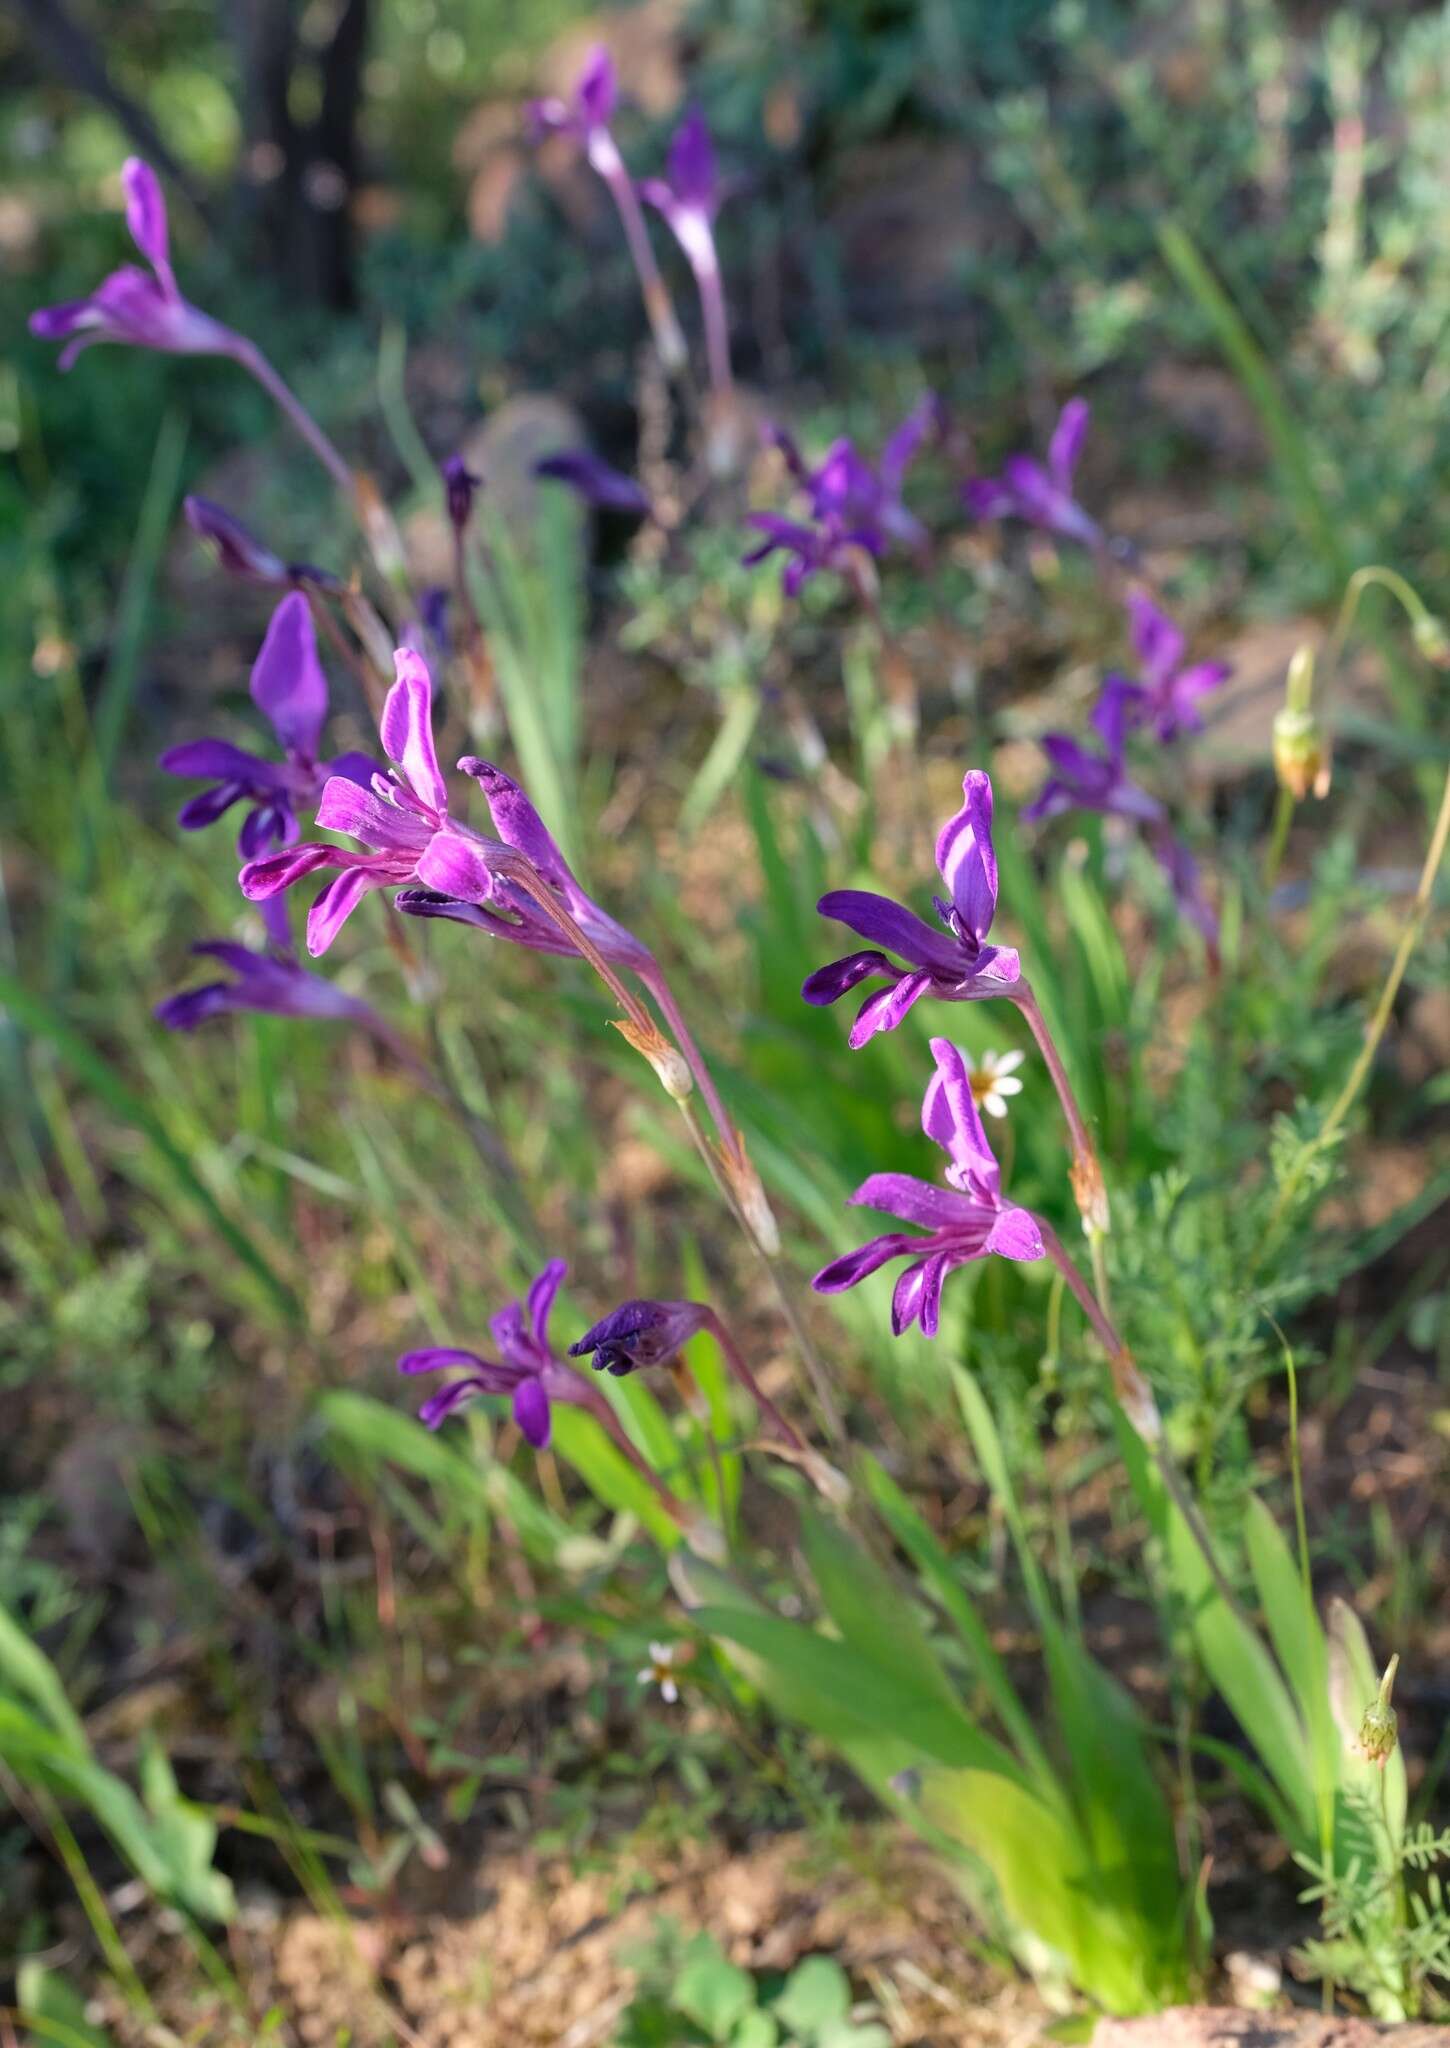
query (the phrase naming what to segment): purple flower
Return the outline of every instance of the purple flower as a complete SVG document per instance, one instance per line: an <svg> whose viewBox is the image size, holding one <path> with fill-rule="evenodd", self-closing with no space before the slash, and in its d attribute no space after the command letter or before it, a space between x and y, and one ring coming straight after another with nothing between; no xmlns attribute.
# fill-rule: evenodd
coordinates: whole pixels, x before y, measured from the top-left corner
<svg viewBox="0 0 1450 2048"><path fill-rule="evenodd" d="M527 1441L538 1450L547 1447L551 1433L551 1404L557 1401L593 1408L592 1391L578 1373L553 1355L548 1343L548 1321L555 1298L568 1269L564 1260L551 1260L530 1286L525 1303L513 1303L492 1318L490 1327L498 1359L490 1359L466 1349L434 1346L406 1353L398 1361L398 1371L411 1375L463 1367L465 1375L451 1381L425 1402L419 1411L420 1419L433 1430L467 1401L479 1395L509 1396L514 1418Z"/></svg>
<svg viewBox="0 0 1450 2048"><path fill-rule="evenodd" d="M601 509L646 517L652 515L652 505L648 495L636 480L613 468L588 450L580 448L559 451L536 462L533 467L534 476L564 483L586 502Z"/></svg>
<svg viewBox="0 0 1450 2048"><path fill-rule="evenodd" d="M133 157L126 160L121 173L126 199L127 226L137 249L151 267L150 274L130 264L108 275L89 297L35 311L29 319L30 331L41 338L66 342L59 360L61 370L69 369L81 351L95 342L110 341L175 353L237 354L240 338L189 303L179 293L169 259L169 233L165 202L155 174L141 159Z"/></svg>
<svg viewBox="0 0 1450 2048"><path fill-rule="evenodd" d="M1197 700L1222 685L1232 672L1232 664L1211 661L1182 667L1187 642L1181 629L1142 592L1134 590L1128 600L1132 640L1141 665L1143 684L1126 700L1132 724L1151 725L1160 741L1169 742L1180 734L1203 729Z"/></svg>
<svg viewBox="0 0 1450 2048"><path fill-rule="evenodd" d="M613 61L606 47L594 47L570 97L536 100L530 107L530 126L536 139L555 133L571 135L581 143L591 167L607 186L619 215L661 358L671 372L682 367L687 357L684 342L670 297L656 263L635 186L625 166L609 125L617 104L617 81Z"/></svg>
<svg viewBox="0 0 1450 2048"><path fill-rule="evenodd" d="M1048 734L1040 741L1053 771L1036 799L1020 813L1024 820L1050 818L1074 809L1086 809L1129 818L1153 827L1164 819L1163 805L1129 778L1124 760L1130 710L1142 693L1122 676L1108 675L1091 720L1103 744L1101 752L1090 750L1066 734Z"/></svg>
<svg viewBox="0 0 1450 2048"><path fill-rule="evenodd" d="M908 1231L883 1234L825 1267L812 1282L818 1292L844 1292L897 1257L911 1259L894 1288L891 1319L893 1333L899 1336L915 1321L929 1338L938 1334L942 1282L953 1268L994 1253L1026 1262L1043 1256L1044 1246L1038 1224L1030 1212L1003 1200L998 1166L985 1134L973 1096L968 1065L959 1049L943 1037L930 1041L937 1069L923 1099L922 1129L948 1154L945 1189L898 1172L872 1175L849 1197L853 1204L869 1207L925 1229L926 1237Z"/></svg>
<svg viewBox="0 0 1450 2048"><path fill-rule="evenodd" d="M432 733L432 683L425 660L415 651L400 648L395 655L396 681L388 693L379 727L384 752L402 773L372 773L369 787L337 774L325 783L316 815L317 826L359 839L369 850L361 853L324 843L302 844L248 863L239 876L242 893L251 900L266 901L312 873L331 867L340 871L323 889L308 912L307 945L313 956L325 952L352 911L370 890L427 878L422 869L429 847L445 831L461 835L466 828L449 825L447 788L438 766Z"/></svg>
<svg viewBox="0 0 1450 2048"><path fill-rule="evenodd" d="M567 100L555 97L536 100L529 108L530 124L537 139L553 132L570 134L586 144L597 131L607 128L617 105L617 77L612 57L606 47L597 44L590 52L572 93Z"/></svg>
<svg viewBox="0 0 1450 2048"><path fill-rule="evenodd" d="M1097 550L1105 546L1102 530L1073 498L1072 483L1090 418L1087 401L1075 397L1064 407L1050 441L1046 466L1027 454L1008 457L998 477L974 479L963 488L967 508L979 519L1018 517L1042 529Z"/></svg>
<svg viewBox="0 0 1450 2048"><path fill-rule="evenodd" d="M690 264L700 294L712 387L718 394L729 391L732 381L727 320L713 226L722 200L713 144L701 109L692 107L676 132L668 153L666 178L641 181L639 189L643 197L663 215Z"/></svg>
<svg viewBox="0 0 1450 2048"><path fill-rule="evenodd" d="M1151 849L1168 879L1179 914L1196 927L1206 941L1211 955L1217 961L1220 936L1219 919L1206 894L1199 865L1192 853L1167 826L1163 825L1148 834Z"/></svg>
<svg viewBox="0 0 1450 2048"><path fill-rule="evenodd" d="M662 1302L636 1299L625 1302L596 1323L568 1350L571 1357L590 1356L593 1369L621 1377L640 1369L668 1364L694 1335L715 1322L711 1311L704 1305L686 1302Z"/></svg>
<svg viewBox="0 0 1450 2048"><path fill-rule="evenodd" d="M461 455L455 454L445 459L440 468L444 482L448 516L456 534L461 536L469 523L472 513L475 495L482 483L481 477L470 471Z"/></svg>
<svg viewBox="0 0 1450 2048"><path fill-rule="evenodd" d="M184 804L177 820L184 830L207 828L240 800L250 804L237 843L243 860L254 860L270 846L289 846L298 838L297 806L313 802L329 776L367 785L376 766L368 757L352 752L327 762L318 759L318 746L328 707L327 682L319 661L307 598L294 590L276 606L250 677L250 695L271 724L285 757L276 762L221 740L203 739L171 748L160 757L159 766L168 774L212 780L213 786Z"/></svg>
<svg viewBox="0 0 1450 2048"><path fill-rule="evenodd" d="M423 888L406 890L395 900L399 909L412 915L452 918L531 949L571 957L578 949L531 894L501 871L486 842L443 830L417 869ZM523 855L551 894L600 954L613 964L638 972L653 965L648 949L586 894L522 787L497 766L472 756L461 758L457 767L476 781L486 797L500 845Z"/></svg>
<svg viewBox="0 0 1450 2048"><path fill-rule="evenodd" d="M928 992L944 1000L960 1001L1009 994L1021 975L1018 953L986 943L996 909L999 876L991 837L993 798L990 777L983 771L969 771L963 781L964 806L941 829L935 855L949 898L933 898L943 932L938 932L906 907L872 892L832 891L820 899L817 910L873 942L873 949L855 952L814 971L802 986L803 999L815 1005L830 1005L870 976L888 976L890 985L867 997L849 1032L849 1044L858 1050L875 1032L896 1028L917 1000ZM888 948L909 964L899 967L880 947Z"/></svg>
<svg viewBox="0 0 1450 2048"><path fill-rule="evenodd" d="M781 550L790 557L782 577L786 595L795 596L809 576L824 569L850 576L857 549L879 560L893 541L919 551L927 542L926 531L901 500L905 473L928 433L939 432L943 414L939 399L928 393L889 438L874 468L847 437L836 440L816 469L807 468L792 437L779 427L768 436L780 452L795 483L809 505L808 523L765 512L748 514L747 521L767 538L742 558L750 566Z"/></svg>
<svg viewBox="0 0 1450 2048"><path fill-rule="evenodd" d="M304 969L291 957L253 951L239 944L213 940L190 948L196 955L218 961L236 977L233 981L220 980L171 996L155 1007L154 1016L169 1029L188 1033L215 1016L236 1012L346 1020L372 1028L381 1022L367 1004L338 990L333 984Z"/></svg>
<svg viewBox="0 0 1450 2048"><path fill-rule="evenodd" d="M343 586L336 576L308 564L288 563L254 536L248 528L221 506L200 496L190 495L183 500L183 513L191 529L213 548L221 568L242 580L264 587L288 589L307 584L324 591L340 591Z"/></svg>

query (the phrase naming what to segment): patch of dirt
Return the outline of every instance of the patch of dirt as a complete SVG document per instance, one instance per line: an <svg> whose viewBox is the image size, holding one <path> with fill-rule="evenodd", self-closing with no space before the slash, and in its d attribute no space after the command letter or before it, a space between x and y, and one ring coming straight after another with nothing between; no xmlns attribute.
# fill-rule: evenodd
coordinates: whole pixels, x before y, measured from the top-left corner
<svg viewBox="0 0 1450 2048"><path fill-rule="evenodd" d="M268 2038L284 2045L347 2042L362 2048L594 2048L609 2041L633 1990L633 1975L618 1953L647 1934L661 1914L714 1935L735 1963L751 1969L786 1970L807 1954L829 1952L850 1972L860 1997L875 2001L900 2048L1009 2048L1036 2037L1047 2015L1031 1991L968 1953L965 1907L928 1854L885 1831L861 1831L850 1839L846 1860L825 1865L803 1835L775 1836L735 1856L703 1840L649 1872L616 1861L608 1873L583 1874L520 1849L492 1857L470 1878L450 1878L448 1908L350 1920L297 1910L282 1917L255 1903L243 1912L232 1943L232 1963L247 1992L252 2027L231 2012L198 2010L195 1968L178 1948L176 1992L157 1994L163 2016L196 2048L231 2048L253 2040L262 2015L275 2015ZM121 2041L141 2048L146 2031L120 2007L105 2016Z"/></svg>

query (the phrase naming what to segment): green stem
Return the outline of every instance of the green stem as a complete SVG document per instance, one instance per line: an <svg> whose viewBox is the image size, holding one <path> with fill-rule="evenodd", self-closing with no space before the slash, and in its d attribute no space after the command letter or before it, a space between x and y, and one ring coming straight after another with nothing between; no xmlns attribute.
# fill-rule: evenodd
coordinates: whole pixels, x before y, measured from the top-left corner
<svg viewBox="0 0 1450 2048"><path fill-rule="evenodd" d="M1281 1188L1263 1240L1265 1258L1275 1246L1284 1220L1313 1162L1334 1143L1365 1083L1392 1015L1395 1000L1432 908L1435 885L1450 835L1450 773L1446 776L1440 804L1412 907L1354 1064L1313 1141L1305 1147Z"/></svg>

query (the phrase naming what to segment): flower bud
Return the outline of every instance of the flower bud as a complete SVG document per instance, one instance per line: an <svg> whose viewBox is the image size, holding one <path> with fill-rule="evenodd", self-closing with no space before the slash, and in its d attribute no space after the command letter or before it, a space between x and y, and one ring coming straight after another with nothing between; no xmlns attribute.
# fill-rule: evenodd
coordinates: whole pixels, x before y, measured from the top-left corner
<svg viewBox="0 0 1450 2048"><path fill-rule="evenodd" d="M1094 1152L1082 1152L1074 1157L1070 1170L1071 1185L1082 1219L1084 1233L1090 1237L1105 1236L1110 1228L1110 1210L1107 1192L1100 1165Z"/></svg>
<svg viewBox="0 0 1450 2048"><path fill-rule="evenodd" d="M687 1100L693 1089L693 1078L688 1065L678 1048L653 1027L639 1025L629 1019L613 1020L616 1028L630 1045L650 1063L666 1092L678 1103Z"/></svg>
<svg viewBox="0 0 1450 2048"><path fill-rule="evenodd" d="M1312 793L1319 797L1327 793L1329 764L1325 738L1318 718L1312 710L1296 710L1287 705L1275 716L1272 733L1273 762L1278 783L1298 801L1302 801Z"/></svg>
<svg viewBox="0 0 1450 2048"><path fill-rule="evenodd" d="M1396 1653L1391 1658L1382 1678L1377 1698L1366 1710L1360 1725L1356 1745L1359 1755L1367 1762L1383 1767L1397 1746L1397 1715L1389 1703L1399 1659Z"/></svg>
<svg viewBox="0 0 1450 2048"><path fill-rule="evenodd" d="M1450 631L1438 616L1422 611L1412 620L1412 634L1416 648L1430 663L1439 668L1450 668Z"/></svg>
<svg viewBox="0 0 1450 2048"><path fill-rule="evenodd" d="M1158 1444L1163 1436L1162 1417L1149 1383L1137 1367L1130 1353L1123 1348L1110 1361L1116 1397L1134 1430L1147 1444Z"/></svg>
<svg viewBox="0 0 1450 2048"><path fill-rule="evenodd" d="M727 1155L724 1160L725 1173L745 1221L761 1252L768 1258L778 1256L781 1246L778 1227L760 1179L741 1145L734 1157Z"/></svg>

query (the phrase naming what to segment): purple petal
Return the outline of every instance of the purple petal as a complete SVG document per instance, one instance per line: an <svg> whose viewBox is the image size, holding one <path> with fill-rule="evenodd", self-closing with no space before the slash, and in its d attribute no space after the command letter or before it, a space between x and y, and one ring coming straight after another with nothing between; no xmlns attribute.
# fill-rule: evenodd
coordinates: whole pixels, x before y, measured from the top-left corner
<svg viewBox="0 0 1450 2048"><path fill-rule="evenodd" d="M605 126L613 116L617 99L617 81L614 61L607 47L597 44L591 51L575 87L573 96L580 120L588 127Z"/></svg>
<svg viewBox="0 0 1450 2048"><path fill-rule="evenodd" d="M667 174L676 199L708 218L715 212L719 200L715 154L707 123L699 106L692 106L676 131L668 151Z"/></svg>
<svg viewBox="0 0 1450 2048"><path fill-rule="evenodd" d="M451 1383L427 1399L418 1410L419 1419L430 1429L436 1429L461 1406L476 1396L489 1391L477 1378L466 1378Z"/></svg>
<svg viewBox="0 0 1450 2048"><path fill-rule="evenodd" d="M565 483L588 503L600 508L643 517L650 516L653 508L649 496L635 479L612 467L586 449L561 450L534 463L534 476Z"/></svg>
<svg viewBox="0 0 1450 2048"><path fill-rule="evenodd" d="M943 430L945 410L940 399L934 393L926 393L888 439L883 448L878 467L881 482L890 496L897 497L906 471L928 434L940 434Z"/></svg>
<svg viewBox="0 0 1450 2048"><path fill-rule="evenodd" d="M230 983L217 982L181 992L163 1000L154 1007L152 1016L169 1031L190 1032L217 1015L226 1014L236 1007L234 989Z"/></svg>
<svg viewBox="0 0 1450 2048"><path fill-rule="evenodd" d="M969 1227L978 1220L981 1207L964 1194L926 1182L906 1174L890 1172L872 1175L857 1188L849 1198L851 1205L867 1207L934 1231Z"/></svg>
<svg viewBox="0 0 1450 2048"><path fill-rule="evenodd" d="M483 850L474 842L456 834L443 832L434 835L420 854L416 866L417 877L424 886L452 899L480 903L488 902L495 893L495 879Z"/></svg>
<svg viewBox="0 0 1450 2048"><path fill-rule="evenodd" d="M347 865L350 861L367 860L369 856L349 855L342 849L326 844L306 843L246 864L239 874L239 886L244 897L251 901L264 901L321 868Z"/></svg>
<svg viewBox="0 0 1450 2048"><path fill-rule="evenodd" d="M868 941L902 957L915 967L929 969L945 975L959 976L963 968L960 949L904 906L874 892L841 890L829 892L818 900L817 913L842 923Z"/></svg>
<svg viewBox="0 0 1450 2048"><path fill-rule="evenodd" d="M1064 407L1049 443L1048 463L1052 478L1066 492L1070 492L1074 473L1080 457L1090 418L1090 408L1086 401L1079 397L1071 399Z"/></svg>
<svg viewBox="0 0 1450 2048"><path fill-rule="evenodd" d="M178 823L183 830L204 830L214 823L237 802L251 793L245 784L235 781L224 781L185 802L178 813Z"/></svg>
<svg viewBox="0 0 1450 2048"><path fill-rule="evenodd" d="M851 1289L892 1259L917 1252L923 1242L920 1237L907 1233L882 1234L827 1265L812 1279L813 1290L821 1292L839 1292Z"/></svg>
<svg viewBox="0 0 1450 2048"><path fill-rule="evenodd" d="M168 749L159 757L158 765L164 772L178 776L236 781L246 788L286 789L287 779L284 769L260 756L221 740L201 739Z"/></svg>
<svg viewBox="0 0 1450 2048"><path fill-rule="evenodd" d="M963 927L980 945L992 925L998 894L998 871L992 840L993 793L990 777L984 770L968 771L963 782L964 807L944 825L936 843L936 863L946 882Z"/></svg>
<svg viewBox="0 0 1450 2048"><path fill-rule="evenodd" d="M245 864L262 857L270 848L290 846L300 837L300 828L290 805L284 799L254 808L244 820L237 842L238 854Z"/></svg>
<svg viewBox="0 0 1450 2048"><path fill-rule="evenodd" d="M1099 698L1091 717L1091 723L1102 738L1111 762L1117 766L1122 763L1128 730L1138 722L1147 692L1120 675L1110 673L1105 676Z"/></svg>
<svg viewBox="0 0 1450 2048"><path fill-rule="evenodd" d="M1016 510L1016 499L1000 479L979 477L969 481L963 486L962 496L965 507L976 518L982 520L997 519L1009 516Z"/></svg>
<svg viewBox="0 0 1450 2048"><path fill-rule="evenodd" d="M131 157L123 164L121 179L126 198L126 214L128 229L139 251L167 282L171 281L167 210L159 182L148 164L138 157Z"/></svg>
<svg viewBox="0 0 1450 2048"><path fill-rule="evenodd" d="M437 815L447 812L447 790L438 765L432 732L432 681L424 659L413 650L401 649L394 654L396 679L386 698L379 733L388 758L401 767L414 794Z"/></svg>
<svg viewBox="0 0 1450 2048"><path fill-rule="evenodd" d="M900 1337L913 1322L919 1322L925 1336L933 1338L938 1334L941 1290L946 1273L961 1259L939 1252L908 1267L900 1276L893 1292L891 1319L893 1334Z"/></svg>
<svg viewBox="0 0 1450 2048"><path fill-rule="evenodd" d="M426 1347L407 1352L397 1360L397 1370L404 1374L418 1374L458 1367L483 1370L487 1362L471 1350L448 1347Z"/></svg>
<svg viewBox="0 0 1450 2048"><path fill-rule="evenodd" d="M576 890L578 885L563 856L528 796L514 779L492 763L467 755L458 762L459 771L476 781L486 797L495 829L503 843L523 854L549 883L567 895Z"/></svg>
<svg viewBox="0 0 1450 2048"><path fill-rule="evenodd" d="M568 1269L565 1260L555 1259L550 1261L532 1283L527 1296L527 1309L534 1336L541 1346L547 1347L547 1326L555 1299Z"/></svg>
<svg viewBox="0 0 1450 2048"><path fill-rule="evenodd" d="M995 1204L999 1189L999 1171L972 1092L967 1064L959 1048L946 1038L933 1038L930 1043L936 1069L923 1099L922 1122L923 1131L948 1154L952 1164L951 1177L959 1187L967 1187Z"/></svg>
<svg viewBox="0 0 1450 2048"><path fill-rule="evenodd" d="M833 1003L872 974L886 974L898 979L901 972L883 953L875 951L860 951L816 969L803 984L801 993L804 1001L821 1007Z"/></svg>
<svg viewBox="0 0 1450 2048"><path fill-rule="evenodd" d="M848 1035L848 1046L858 1050L877 1032L897 1028L915 1002L933 987L933 977L927 972L915 972L905 976L892 988L880 991L867 999L858 1012Z"/></svg>
<svg viewBox="0 0 1450 2048"><path fill-rule="evenodd" d="M990 1231L984 1247L984 1251L1020 1261L1032 1261L1044 1255L1044 1247L1037 1221L1027 1210L1008 1204L1001 1210Z"/></svg>
<svg viewBox="0 0 1450 2048"><path fill-rule="evenodd" d="M183 502L183 511L188 524L197 535L212 546L222 567L230 573L263 585L281 584L287 580L289 572L286 563L255 537L245 525L220 506L198 495L188 495Z"/></svg>
<svg viewBox="0 0 1450 2048"><path fill-rule="evenodd" d="M328 706L328 687L318 656L310 608L306 597L295 590L283 598L274 611L251 674L250 693L255 704L270 721L282 745L310 761L315 758Z"/></svg>
<svg viewBox="0 0 1450 2048"><path fill-rule="evenodd" d="M355 867L341 871L322 890L309 911L306 930L307 950L313 957L320 956L328 950L347 919L369 891L383 885L388 878L366 867Z"/></svg>
<svg viewBox="0 0 1450 2048"><path fill-rule="evenodd" d="M321 765L323 772L330 777L342 777L366 789L372 789L375 779L382 771L374 758L359 751L348 751Z"/></svg>
<svg viewBox="0 0 1450 2048"><path fill-rule="evenodd" d="M520 1381L513 1397L513 1416L526 1440L536 1449L546 1448L550 1438L551 1421L549 1397L539 1377L531 1376Z"/></svg>
<svg viewBox="0 0 1450 2048"><path fill-rule="evenodd" d="M1176 669L1184 654L1186 643L1184 632L1144 593L1135 589L1128 598L1131 638L1150 688L1158 685Z"/></svg>
<svg viewBox="0 0 1450 2048"><path fill-rule="evenodd" d="M346 776L332 776L325 785L316 812L316 824L322 829L348 835L373 848L400 853L420 854L434 835L432 826L425 820L383 799Z"/></svg>

